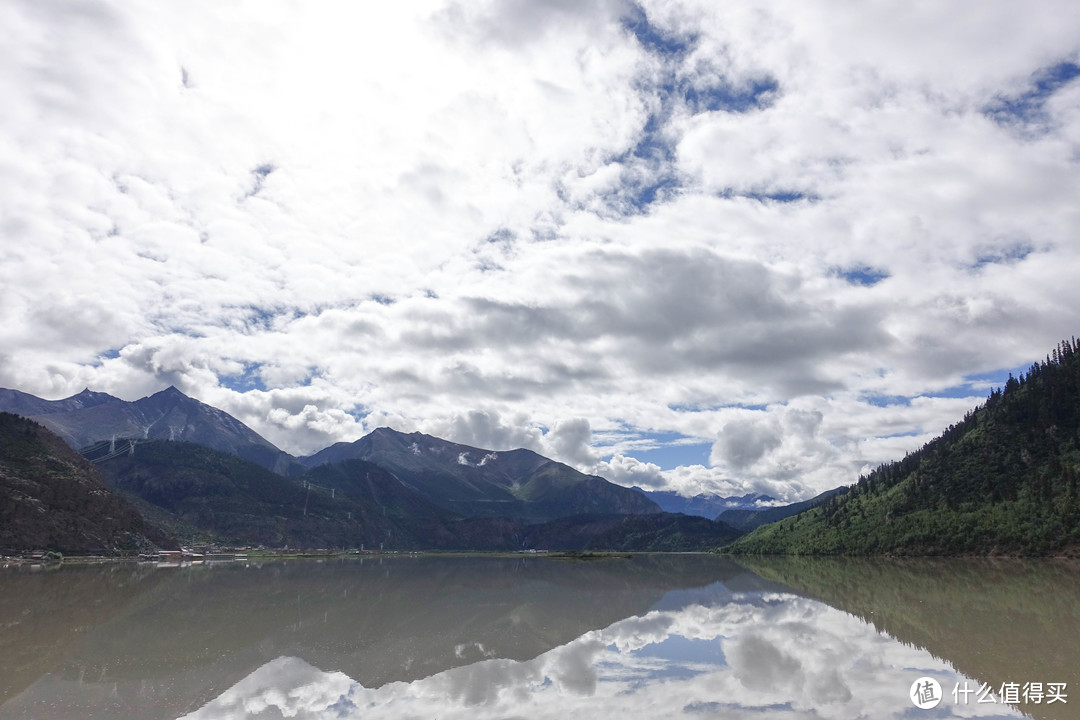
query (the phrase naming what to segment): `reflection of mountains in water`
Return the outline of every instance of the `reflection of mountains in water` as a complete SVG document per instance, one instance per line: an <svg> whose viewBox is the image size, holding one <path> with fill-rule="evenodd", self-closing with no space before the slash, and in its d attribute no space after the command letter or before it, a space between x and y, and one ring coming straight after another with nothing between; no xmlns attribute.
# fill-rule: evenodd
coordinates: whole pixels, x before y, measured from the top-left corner
<svg viewBox="0 0 1080 720"><path fill-rule="evenodd" d="M66 567L61 570L38 570L6 569L0 572L0 717L4 717L3 704L77 652L84 637L83 631L112 621L139 597L165 578L164 574L114 564L100 567Z"/></svg>
<svg viewBox="0 0 1080 720"><path fill-rule="evenodd" d="M54 670L14 698L33 679L20 678L0 696L13 698L0 708L0 717L39 717L46 706L49 718L83 718L89 706L109 717L174 718L197 709L269 661L282 656L297 657L326 672L339 671L372 689L396 680L411 681L491 656L524 661L621 619L646 612L671 591L722 582L745 588L769 588L733 562L709 556L640 556L635 558L569 562L552 559L421 558L328 562L298 561L253 568L237 565L152 571L118 565L99 570L110 579L105 585L95 571L57 572L27 585L22 573L0 578L0 596L12 598L9 614L30 606L31 625L48 631L18 636L22 659L39 654L34 671ZM63 593L63 600L42 605L32 598Z"/></svg>
<svg viewBox="0 0 1080 720"><path fill-rule="evenodd" d="M1080 569L1075 562L1048 560L927 559L909 560L839 558L755 557L738 561L757 574L865 620L899 641L924 648L967 676L991 686L996 696L1003 683L1064 682L1074 695L1080 690ZM1068 704L1022 704L1017 708L1036 719L1080 718L1080 697L1070 697Z"/></svg>

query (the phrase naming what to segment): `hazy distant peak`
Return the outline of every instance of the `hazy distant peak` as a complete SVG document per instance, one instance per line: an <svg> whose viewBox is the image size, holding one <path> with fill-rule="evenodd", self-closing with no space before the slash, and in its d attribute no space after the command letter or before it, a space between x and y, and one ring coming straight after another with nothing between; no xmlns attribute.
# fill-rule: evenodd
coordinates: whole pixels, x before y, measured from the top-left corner
<svg viewBox="0 0 1080 720"><path fill-rule="evenodd" d="M689 497L673 490L646 490L636 486L634 490L643 494L656 503L666 512L686 514L712 518L727 510L736 509L752 510L772 506L777 500L771 496L753 492L738 496L723 496L712 493L700 493Z"/></svg>

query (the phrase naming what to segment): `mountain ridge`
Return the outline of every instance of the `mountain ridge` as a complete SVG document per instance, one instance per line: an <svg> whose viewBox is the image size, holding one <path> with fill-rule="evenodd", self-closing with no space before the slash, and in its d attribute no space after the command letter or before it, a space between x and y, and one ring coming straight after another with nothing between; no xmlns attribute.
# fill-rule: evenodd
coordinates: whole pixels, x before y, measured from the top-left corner
<svg viewBox="0 0 1080 720"><path fill-rule="evenodd" d="M20 391L0 389L0 410L30 417L59 435L75 449L81 449L98 442L114 439L161 439L190 441L245 458L280 474L287 474L297 468L295 458L281 450L236 418L221 410L188 396L173 385L158 392L131 402L87 389L76 395L56 401L48 401Z"/></svg>
<svg viewBox="0 0 1080 720"><path fill-rule="evenodd" d="M273 517L289 519L311 538L332 536L311 534L307 509L342 524L356 513L370 527L333 536L370 542L395 535L407 548L502 549L525 541L567 545L576 536L586 550L596 541L612 547L697 549L707 536L725 542L742 530L767 522L724 549L733 553L875 554L1080 554L1080 341L1061 342L1045 360L993 392L985 402L924 447L899 461L882 465L850 487L838 488L803 503L757 510L727 509L716 521L666 513L641 490L622 487L526 449L494 451L382 427L351 443L337 443L303 459L290 457L225 412L196 401L173 387L131 403L87 390L63 400L47 401L19 391L0 390L0 405L43 414L38 417L68 431L69 443L90 434L99 437L98 459L123 466L122 452L105 454L111 436L119 429L151 437L200 442L210 452L229 452L239 463L259 458L268 477L258 482L292 498L262 510L246 513L256 526ZM165 442L173 456L157 479L188 488L189 497L224 516L227 502L236 502L237 491L214 468L228 462L206 456L204 467L187 467L195 451ZM666 492L664 500L760 504L762 496L730 498L677 498ZM209 523L196 513L193 527Z"/></svg>
<svg viewBox="0 0 1080 720"><path fill-rule="evenodd" d="M659 506L639 493L594 475L587 475L567 465L522 448L506 451L495 451L456 443L418 432L403 433L384 426L351 443L337 443L313 455L298 459L300 463L310 468L351 459L368 460L394 473L440 506L465 516L482 517L509 516L541 521L582 513L649 514L660 512Z"/></svg>
<svg viewBox="0 0 1080 720"><path fill-rule="evenodd" d="M28 393L12 389L0 388L0 410L27 417L62 412L67 412L92 407L109 402L124 402L119 399L106 393L92 391L88 388L72 396L54 401L46 400Z"/></svg>

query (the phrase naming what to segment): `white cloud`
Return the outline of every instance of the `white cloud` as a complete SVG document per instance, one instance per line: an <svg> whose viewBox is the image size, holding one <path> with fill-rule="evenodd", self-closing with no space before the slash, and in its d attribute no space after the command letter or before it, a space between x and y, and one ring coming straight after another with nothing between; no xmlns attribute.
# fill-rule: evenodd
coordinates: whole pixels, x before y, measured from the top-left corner
<svg viewBox="0 0 1080 720"><path fill-rule="evenodd" d="M627 487L639 486L645 489L661 489L667 484L662 474L662 469L654 463L643 462L635 458L616 454L608 460L597 464L593 472L608 480Z"/></svg>
<svg viewBox="0 0 1080 720"><path fill-rule="evenodd" d="M778 423L767 420L763 422L732 422L724 425L721 430L720 437L713 449L711 460L714 464L725 464L739 470L744 469L757 463L763 456L779 447L782 441L782 431Z"/></svg>
<svg viewBox="0 0 1080 720"><path fill-rule="evenodd" d="M553 451L555 456L564 459L572 464L585 467L593 465L599 460L599 455L591 446L591 439L592 435L589 421L584 418L574 418L557 422L553 428L545 436L546 443Z"/></svg>
<svg viewBox="0 0 1080 720"><path fill-rule="evenodd" d="M504 421L497 411L486 411L474 410L467 413L446 418L433 418L424 424L424 432L459 443L483 449L508 450L523 448L538 450L543 448L543 434L541 429L529 426L526 416L517 416Z"/></svg>

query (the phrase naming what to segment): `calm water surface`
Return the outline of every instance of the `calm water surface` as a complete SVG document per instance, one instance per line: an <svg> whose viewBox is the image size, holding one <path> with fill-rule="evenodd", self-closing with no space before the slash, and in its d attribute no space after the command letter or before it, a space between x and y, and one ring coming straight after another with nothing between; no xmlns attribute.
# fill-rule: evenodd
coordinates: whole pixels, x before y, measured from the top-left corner
<svg viewBox="0 0 1080 720"><path fill-rule="evenodd" d="M305 561L164 568L126 564L52 570L7 569L0 572L0 717L41 720L88 718L188 719L313 718L880 718L1001 717L1080 718L1080 569L1061 562L768 560L738 561L706 556L650 556L597 560L404 557L320 562ZM917 709L908 695L912 682L923 676L938 680L944 697L935 709ZM1002 702L1002 684L1043 683L1043 702ZM1048 703L1050 683L1064 683L1065 702ZM956 696L964 686L992 688L992 695Z"/></svg>

